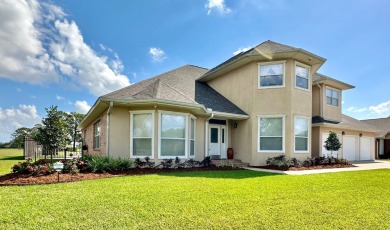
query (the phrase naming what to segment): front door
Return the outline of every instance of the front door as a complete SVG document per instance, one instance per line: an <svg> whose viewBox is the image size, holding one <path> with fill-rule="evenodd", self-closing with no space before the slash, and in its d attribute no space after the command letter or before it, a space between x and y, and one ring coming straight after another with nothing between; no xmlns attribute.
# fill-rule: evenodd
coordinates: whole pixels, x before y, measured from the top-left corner
<svg viewBox="0 0 390 230"><path fill-rule="evenodd" d="M224 159L226 158L226 126L222 125L210 125L209 132L209 155L219 156L219 158Z"/></svg>

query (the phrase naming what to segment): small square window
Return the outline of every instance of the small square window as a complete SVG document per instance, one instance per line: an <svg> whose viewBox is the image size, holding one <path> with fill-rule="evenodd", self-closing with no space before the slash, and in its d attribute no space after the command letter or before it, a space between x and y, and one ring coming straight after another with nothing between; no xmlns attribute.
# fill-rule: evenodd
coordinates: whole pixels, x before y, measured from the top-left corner
<svg viewBox="0 0 390 230"><path fill-rule="evenodd" d="M309 89L309 70L308 68L296 65L295 67L296 83L296 87L304 89Z"/></svg>
<svg viewBox="0 0 390 230"><path fill-rule="evenodd" d="M282 63L276 63L278 64L260 65L259 68L260 68L259 73L259 86L260 88L273 87L277 87L284 86L284 64Z"/></svg>
<svg viewBox="0 0 390 230"><path fill-rule="evenodd" d="M326 91L326 100L328 105L337 106L335 107L339 106L339 91L334 90L329 88L327 88Z"/></svg>

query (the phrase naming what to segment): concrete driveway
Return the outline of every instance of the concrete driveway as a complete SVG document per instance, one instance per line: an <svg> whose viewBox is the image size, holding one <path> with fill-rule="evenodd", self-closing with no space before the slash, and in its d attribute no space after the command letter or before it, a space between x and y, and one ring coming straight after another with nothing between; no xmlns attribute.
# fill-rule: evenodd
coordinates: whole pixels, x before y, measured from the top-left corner
<svg viewBox="0 0 390 230"><path fill-rule="evenodd" d="M367 161L355 162L351 162L355 167L344 168L322 169L309 170L295 171L282 171L274 170L262 169L258 168L244 167L244 169L256 171L284 174L293 175L306 175L310 174L329 173L336 172L355 171L364 170L385 169L390 169L390 161L386 161L377 160L373 161Z"/></svg>

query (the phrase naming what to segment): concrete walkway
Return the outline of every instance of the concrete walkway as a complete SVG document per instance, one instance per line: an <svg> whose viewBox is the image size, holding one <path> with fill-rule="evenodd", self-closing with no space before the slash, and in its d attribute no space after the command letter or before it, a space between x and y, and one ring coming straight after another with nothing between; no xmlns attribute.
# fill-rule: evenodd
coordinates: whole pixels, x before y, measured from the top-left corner
<svg viewBox="0 0 390 230"><path fill-rule="evenodd" d="M376 160L375 161L353 162L351 163L356 167L343 168L321 169L308 170L294 171L285 171L273 170L257 168L247 167L243 167L244 169L256 171L275 173L293 175L306 175L310 174L329 173L336 172L355 171L364 170L385 169L390 169L390 161L386 161Z"/></svg>

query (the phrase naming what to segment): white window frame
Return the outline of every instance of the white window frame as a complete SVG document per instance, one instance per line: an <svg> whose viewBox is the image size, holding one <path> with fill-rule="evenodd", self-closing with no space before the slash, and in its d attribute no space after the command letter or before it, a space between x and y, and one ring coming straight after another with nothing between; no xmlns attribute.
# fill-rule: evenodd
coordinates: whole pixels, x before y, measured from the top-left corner
<svg viewBox="0 0 390 230"><path fill-rule="evenodd" d="M325 100L326 100L325 102L327 106L336 107L340 107L340 105L341 101L340 103L341 95L341 90L336 89L328 86L326 86L325 89ZM337 106L330 104L327 103L327 91L328 89L332 91L337 91L339 96L338 99L338 104ZM333 96L333 93L332 94Z"/></svg>
<svg viewBox="0 0 390 230"><path fill-rule="evenodd" d="M277 88L281 88L285 87L285 79L286 73L285 75L286 67L286 61L276 61L274 62L266 62L258 63L258 89L268 89ZM261 66L264 66L273 65L276 64L283 64L283 83L282 85L274 86L262 86L260 85L261 81Z"/></svg>
<svg viewBox="0 0 390 230"><path fill-rule="evenodd" d="M294 117L294 153L309 153L310 151L310 147L311 139L310 141L311 133L311 118L304 116L297 115L295 116ZM296 118L301 119L305 119L307 122L307 128L308 126L307 135L307 150L305 151L297 151L296 148L296 142L295 125L295 120Z"/></svg>
<svg viewBox="0 0 390 230"><path fill-rule="evenodd" d="M144 110L142 111L130 111L130 158L134 158L149 157L154 158L154 147L155 147L154 143L154 139L155 133L154 135L155 123L155 112L151 110ZM153 125L152 126L151 149L151 155L147 156L134 156L133 153L133 138L134 140L133 133L133 127L134 115L137 114L151 114L152 116Z"/></svg>
<svg viewBox="0 0 390 230"><path fill-rule="evenodd" d="M285 130L286 128L285 123L286 115L258 115L257 130L258 128L257 143L257 151L260 153L279 153L284 154L285 152L285 140L286 142L285 134ZM260 128L260 124L261 118L282 118L282 126L283 124L282 133L282 150L260 150Z"/></svg>
<svg viewBox="0 0 390 230"><path fill-rule="evenodd" d="M175 112L169 111L158 111L159 116L158 123L158 159L172 159L178 157L180 158L178 159L188 159L189 153L189 131L188 133L189 127L189 118L190 114L186 113ZM184 137L185 143L185 152L184 156L162 156L161 153L161 133L162 115L165 115L163 114L170 115L175 115L184 116L185 118L185 139Z"/></svg>
<svg viewBox="0 0 390 230"><path fill-rule="evenodd" d="M295 61L294 71L295 81L295 88L306 91L310 91L311 87L311 80L310 75L311 77L310 70L311 72L310 66L303 64L299 62ZM298 66L302 68L306 68L308 71L308 89L297 86L297 82L296 67Z"/></svg>
<svg viewBox="0 0 390 230"><path fill-rule="evenodd" d="M189 115L188 123L189 121L188 128L188 139L189 137L188 146L188 154L189 158L195 158L196 154L196 117L192 115ZM194 143L194 154L195 155L191 156L191 141L195 142ZM194 128L192 131L191 128L191 120L194 120ZM192 140L191 137L191 132L195 133L194 134L194 138Z"/></svg>
<svg viewBox="0 0 390 230"><path fill-rule="evenodd" d="M101 120L96 121L93 125L93 149L99 150L101 146ZM97 130L99 131L95 132L95 126L97 126ZM96 137L98 137L98 143L96 143Z"/></svg>

